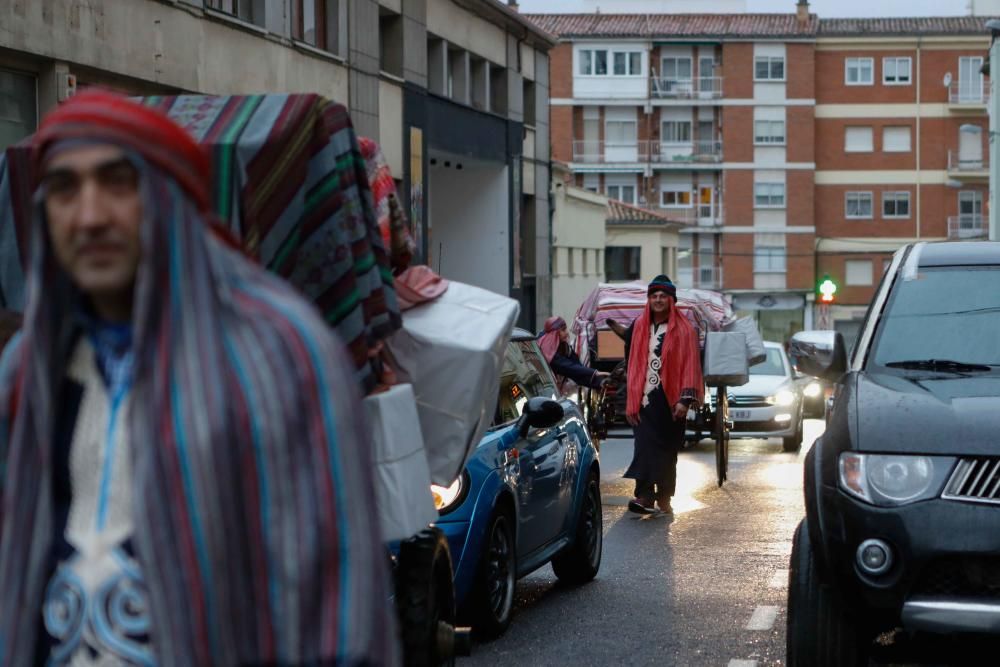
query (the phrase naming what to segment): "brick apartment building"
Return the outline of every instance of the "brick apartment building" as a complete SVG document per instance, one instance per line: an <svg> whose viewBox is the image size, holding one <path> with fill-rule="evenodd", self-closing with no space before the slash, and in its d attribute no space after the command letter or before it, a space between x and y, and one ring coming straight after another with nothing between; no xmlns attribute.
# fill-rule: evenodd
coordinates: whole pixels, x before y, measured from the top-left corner
<svg viewBox="0 0 1000 667"><path fill-rule="evenodd" d="M830 324L852 338L891 252L905 241L984 237L985 202L988 198L986 105L989 87L979 71L990 40L985 17L901 19L819 20L802 0L789 14L535 15L528 17L561 40L550 54L552 156L569 164L578 185L639 206L655 209L687 224L681 236L676 279L684 286L720 289L732 296L737 311L755 314L766 338L783 341L792 331L816 327L815 284L827 273L839 286ZM608 256L607 267L624 265ZM609 273L608 280L630 278ZM607 248L609 254L629 249Z"/></svg>

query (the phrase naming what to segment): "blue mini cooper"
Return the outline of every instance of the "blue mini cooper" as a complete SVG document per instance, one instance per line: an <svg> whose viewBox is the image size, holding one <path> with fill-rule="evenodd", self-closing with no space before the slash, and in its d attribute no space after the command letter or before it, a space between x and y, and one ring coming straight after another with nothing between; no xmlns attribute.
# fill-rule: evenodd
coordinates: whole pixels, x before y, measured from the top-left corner
<svg viewBox="0 0 1000 667"><path fill-rule="evenodd" d="M454 563L455 590L460 619L471 624L479 638L493 638L503 633L511 621L516 580L551 562L558 579L575 584L591 581L599 570L602 553L602 517L598 455L577 404L559 397L554 377L531 333L516 329L506 350L493 425L474 452L460 477L449 488L432 487L440 518L436 525L446 535Z"/></svg>

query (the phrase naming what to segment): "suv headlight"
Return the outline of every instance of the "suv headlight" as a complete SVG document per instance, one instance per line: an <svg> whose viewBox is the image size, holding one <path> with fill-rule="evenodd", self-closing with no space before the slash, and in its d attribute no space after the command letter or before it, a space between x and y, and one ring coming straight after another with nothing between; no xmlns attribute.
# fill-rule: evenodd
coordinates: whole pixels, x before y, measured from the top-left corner
<svg viewBox="0 0 1000 667"><path fill-rule="evenodd" d="M767 397L767 402L773 405L785 407L792 405L796 399L794 392L787 389L784 389L777 392L773 395Z"/></svg>
<svg viewBox="0 0 1000 667"><path fill-rule="evenodd" d="M937 497L955 461L954 457L906 455L863 454L851 452L841 453L839 461L839 486L847 493L868 503L879 506L897 506Z"/></svg>
<svg viewBox="0 0 1000 667"><path fill-rule="evenodd" d="M432 484L430 487L436 508L440 514L445 514L456 508L464 499L468 485L467 472L463 472L450 486L446 487Z"/></svg>

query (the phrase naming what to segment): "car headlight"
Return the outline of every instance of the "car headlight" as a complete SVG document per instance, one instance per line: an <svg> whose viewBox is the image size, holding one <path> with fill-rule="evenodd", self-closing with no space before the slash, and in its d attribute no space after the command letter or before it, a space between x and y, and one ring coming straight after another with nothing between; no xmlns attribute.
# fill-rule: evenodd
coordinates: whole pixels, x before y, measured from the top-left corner
<svg viewBox="0 0 1000 667"><path fill-rule="evenodd" d="M812 398L819 397L822 393L822 386L817 382L811 382L806 385L803 391L805 397Z"/></svg>
<svg viewBox="0 0 1000 667"><path fill-rule="evenodd" d="M447 487L431 484L431 491L434 501L436 509L442 514L452 510L459 504L464 497L464 492L467 486L466 473L463 472L450 486Z"/></svg>
<svg viewBox="0 0 1000 667"><path fill-rule="evenodd" d="M954 457L940 457L901 455L864 454L845 452L839 458L839 476L841 489L866 502L880 506L897 506L937 497L955 461Z"/></svg>
<svg viewBox="0 0 1000 667"><path fill-rule="evenodd" d="M770 404L780 406L789 406L793 404L795 400L795 394L791 391L786 389L777 392L777 393L767 398L767 402Z"/></svg>

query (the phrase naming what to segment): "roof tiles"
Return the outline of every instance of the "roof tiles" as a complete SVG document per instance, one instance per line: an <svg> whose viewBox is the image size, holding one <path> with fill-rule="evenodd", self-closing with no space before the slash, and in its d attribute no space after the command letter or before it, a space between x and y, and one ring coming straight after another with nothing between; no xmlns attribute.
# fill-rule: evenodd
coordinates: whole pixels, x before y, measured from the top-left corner
<svg viewBox="0 0 1000 667"><path fill-rule="evenodd" d="M607 207L607 222L613 224L647 225L684 224L663 214L639 207L627 204L617 200L609 199Z"/></svg>
<svg viewBox="0 0 1000 667"><path fill-rule="evenodd" d="M807 39L826 36L907 35L984 35L989 33L985 25L990 17L973 17L969 16L867 19L820 19L811 14L806 23L800 23L795 14L529 14L524 16L545 31L563 38L580 38L585 37L667 39L700 38L768 38Z"/></svg>

